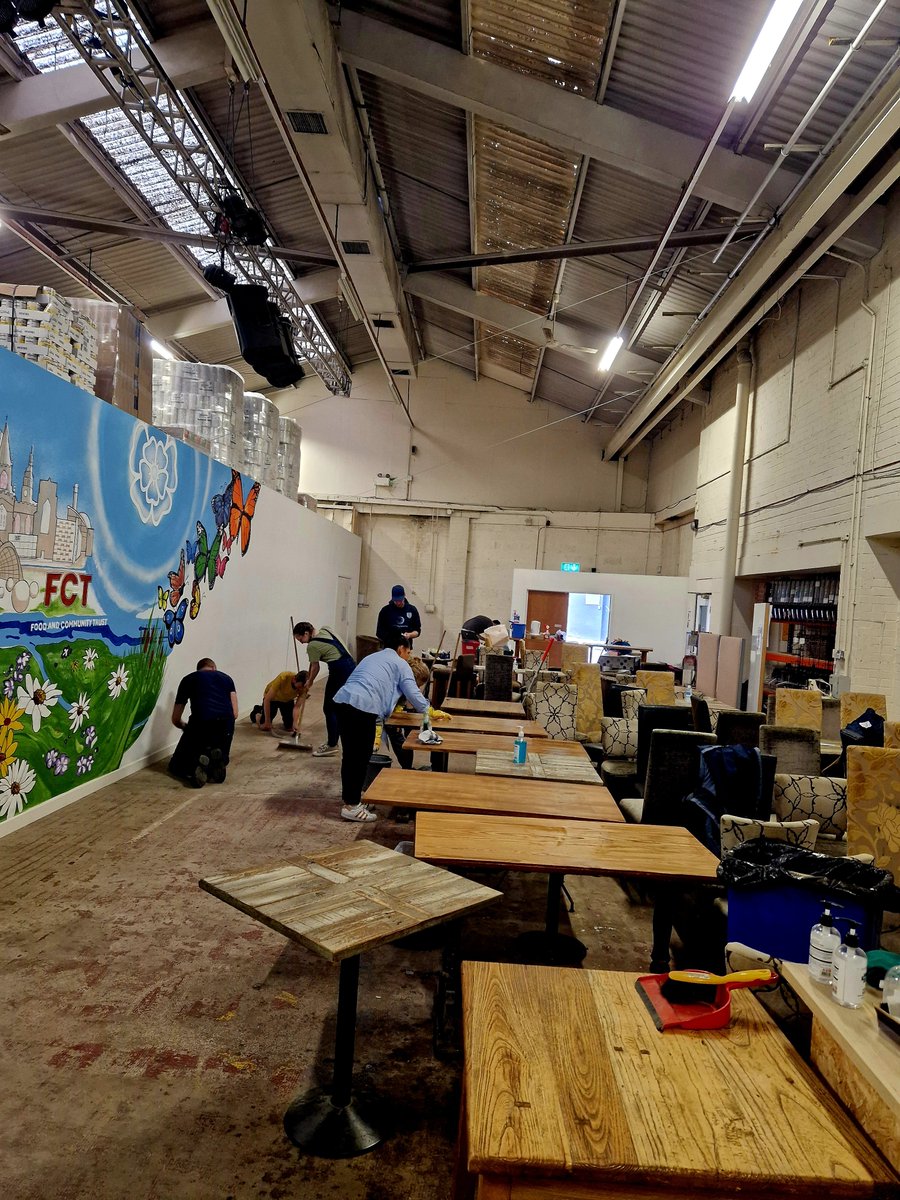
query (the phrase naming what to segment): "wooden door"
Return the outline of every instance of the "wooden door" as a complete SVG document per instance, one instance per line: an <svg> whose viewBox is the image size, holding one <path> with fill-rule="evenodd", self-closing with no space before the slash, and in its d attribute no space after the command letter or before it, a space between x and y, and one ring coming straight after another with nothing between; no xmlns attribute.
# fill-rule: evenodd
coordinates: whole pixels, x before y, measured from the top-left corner
<svg viewBox="0 0 900 1200"><path fill-rule="evenodd" d="M567 625L569 596L567 592L533 591L529 590L528 595L526 619L526 631L530 636L532 620L540 621L542 633L545 627L549 627L550 633L555 634L557 627L565 629Z"/></svg>

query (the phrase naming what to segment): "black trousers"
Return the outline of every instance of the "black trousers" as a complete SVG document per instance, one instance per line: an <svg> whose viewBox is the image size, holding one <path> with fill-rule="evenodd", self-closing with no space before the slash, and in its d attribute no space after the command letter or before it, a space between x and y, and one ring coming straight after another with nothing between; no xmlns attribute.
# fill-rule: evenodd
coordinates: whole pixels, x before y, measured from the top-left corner
<svg viewBox="0 0 900 1200"><path fill-rule="evenodd" d="M414 751L403 749L403 744L410 730L401 727L386 725L385 732L389 743L399 766L404 770L409 770L413 768Z"/></svg>
<svg viewBox="0 0 900 1200"><path fill-rule="evenodd" d="M183 731L169 764L169 771L180 778L189 778L196 768L201 754L208 754L213 749L219 749L222 753L223 765L228 765L234 730L234 720L219 719L203 720L191 716L188 721L187 728Z"/></svg>
<svg viewBox="0 0 900 1200"><path fill-rule="evenodd" d="M373 752L374 737L378 719L375 714L366 712L346 704L336 704L336 708L339 725L342 754L341 771L342 801L345 806L353 807L360 805L370 758Z"/></svg>

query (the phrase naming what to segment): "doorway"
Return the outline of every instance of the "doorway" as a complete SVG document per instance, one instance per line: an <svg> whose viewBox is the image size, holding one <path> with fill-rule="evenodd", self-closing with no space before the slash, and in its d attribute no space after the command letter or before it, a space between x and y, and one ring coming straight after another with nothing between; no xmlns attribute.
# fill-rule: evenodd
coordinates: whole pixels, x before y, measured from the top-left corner
<svg viewBox="0 0 900 1200"><path fill-rule="evenodd" d="M547 627L552 636L559 629L565 629L567 621L569 596L568 592L534 591L529 590L526 615L526 635L531 636L531 621L539 621L541 634Z"/></svg>

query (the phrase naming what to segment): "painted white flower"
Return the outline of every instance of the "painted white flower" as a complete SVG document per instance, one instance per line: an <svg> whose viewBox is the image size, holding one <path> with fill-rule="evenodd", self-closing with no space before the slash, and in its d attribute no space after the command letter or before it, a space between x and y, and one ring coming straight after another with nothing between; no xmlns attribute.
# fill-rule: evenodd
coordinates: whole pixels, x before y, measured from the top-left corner
<svg viewBox="0 0 900 1200"><path fill-rule="evenodd" d="M118 698L121 693L127 690L128 682L128 673L124 663L119 663L111 674L107 684L108 689L112 698Z"/></svg>
<svg viewBox="0 0 900 1200"><path fill-rule="evenodd" d="M18 759L11 764L6 775L0 779L0 817L8 818L21 812L27 802L28 795L35 783L35 773L24 760Z"/></svg>
<svg viewBox="0 0 900 1200"><path fill-rule="evenodd" d="M92 648L90 648L85 651L83 662L84 669L89 671L93 670L97 662L98 654L96 650Z"/></svg>
<svg viewBox="0 0 900 1200"><path fill-rule="evenodd" d="M162 519L170 512L177 487L177 448L171 437L159 435L154 429L136 430L132 439L129 469L131 499L143 524L159 525Z"/></svg>
<svg viewBox="0 0 900 1200"><path fill-rule="evenodd" d="M41 683L40 678L27 674L25 678L25 685L18 688L18 703L25 715L31 715L34 732L38 732L40 728L42 719L49 716L50 708L57 704L61 691L55 684L47 680Z"/></svg>
<svg viewBox="0 0 900 1200"><path fill-rule="evenodd" d="M70 708L69 715L70 726L73 731L78 730L89 715L90 705L90 701L85 693L81 693L77 701L73 702Z"/></svg>

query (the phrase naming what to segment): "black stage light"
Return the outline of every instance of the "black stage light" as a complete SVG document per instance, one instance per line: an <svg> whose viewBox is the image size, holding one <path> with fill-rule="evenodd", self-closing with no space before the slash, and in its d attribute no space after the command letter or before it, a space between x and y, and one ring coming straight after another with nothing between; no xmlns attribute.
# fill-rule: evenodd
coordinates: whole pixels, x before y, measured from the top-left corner
<svg viewBox="0 0 900 1200"><path fill-rule="evenodd" d="M14 4L9 0L0 0L0 34L13 34L15 25L19 18L19 14Z"/></svg>
<svg viewBox="0 0 900 1200"><path fill-rule="evenodd" d="M236 277L223 267L217 264L212 264L204 268L203 273L205 280L213 286L227 293L236 285Z"/></svg>
<svg viewBox="0 0 900 1200"><path fill-rule="evenodd" d="M44 0L16 0L16 6L22 19L36 21L40 28L44 28L46 19L57 4L52 2L48 3Z"/></svg>
<svg viewBox="0 0 900 1200"><path fill-rule="evenodd" d="M234 322L242 358L259 374L268 380L273 386L286 387L299 381L303 374L294 346L292 324L269 299L266 287L241 284L232 288L228 294L228 303Z"/></svg>
<svg viewBox="0 0 900 1200"><path fill-rule="evenodd" d="M237 192L229 191L220 196L222 212L218 225L220 233L229 233L245 244L253 246L263 246L268 235L262 217L255 209L251 208Z"/></svg>

